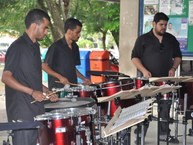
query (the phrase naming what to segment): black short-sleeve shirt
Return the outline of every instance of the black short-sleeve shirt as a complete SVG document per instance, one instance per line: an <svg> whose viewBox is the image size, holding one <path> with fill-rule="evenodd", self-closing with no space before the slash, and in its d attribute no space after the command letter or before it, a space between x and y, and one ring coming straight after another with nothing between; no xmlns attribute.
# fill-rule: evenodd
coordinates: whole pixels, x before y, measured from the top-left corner
<svg viewBox="0 0 193 145"><path fill-rule="evenodd" d="M23 35L14 42L11 45L8 49L7 53L6 54L5 66L4 71L8 71L12 72L14 78L20 83L32 89L42 91L42 74L40 53L39 44L37 43L33 43L26 33L23 34ZM32 104L31 103L34 99L29 95L16 90L11 88L7 86L5 86L6 100L6 108L9 122L10 121L15 120L19 120L30 121L34 120L34 117L40 114L44 114L44 104L39 102Z"/></svg>
<svg viewBox="0 0 193 145"><path fill-rule="evenodd" d="M74 42L72 44L72 49L68 47L68 45L64 37L61 39L53 43L49 48L45 58L44 63L47 63L49 66L51 68L56 72L67 78L71 83L77 83L76 66L76 65L80 65L80 58L79 49L78 45ZM49 89L56 88L60 88L64 86L60 84L55 82L57 79L49 75L48 76L48 81Z"/></svg>
<svg viewBox="0 0 193 145"><path fill-rule="evenodd" d="M179 43L176 38L172 35L168 33L166 33L163 35L163 39L161 44L158 39L154 36L152 29L151 31L138 37L138 38L135 43L134 48L133 47L131 58L139 58L146 69L150 71L152 75L152 77L159 77L168 76L168 73L171 68L173 64L173 59L176 57L182 57L179 45Z"/></svg>

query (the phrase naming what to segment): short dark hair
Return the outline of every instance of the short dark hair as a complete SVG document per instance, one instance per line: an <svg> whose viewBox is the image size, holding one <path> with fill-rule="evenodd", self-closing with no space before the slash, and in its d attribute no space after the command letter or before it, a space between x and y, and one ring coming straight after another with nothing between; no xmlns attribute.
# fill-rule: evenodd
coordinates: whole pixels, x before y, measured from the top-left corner
<svg viewBox="0 0 193 145"><path fill-rule="evenodd" d="M44 11L40 9L33 9L29 11L25 18L25 24L26 28L29 28L32 23L40 24L43 20L43 18L46 18L49 22L50 20L50 18L48 14Z"/></svg>
<svg viewBox="0 0 193 145"><path fill-rule="evenodd" d="M157 22L156 23L160 21L161 20L163 20L168 21L169 19L169 17L165 14L163 12L160 12L156 13L154 17L153 22Z"/></svg>
<svg viewBox="0 0 193 145"><path fill-rule="evenodd" d="M76 26L78 26L82 27L82 23L78 20L74 18L69 18L65 21L64 28L65 33L66 33L68 29L74 30L75 28L76 30Z"/></svg>

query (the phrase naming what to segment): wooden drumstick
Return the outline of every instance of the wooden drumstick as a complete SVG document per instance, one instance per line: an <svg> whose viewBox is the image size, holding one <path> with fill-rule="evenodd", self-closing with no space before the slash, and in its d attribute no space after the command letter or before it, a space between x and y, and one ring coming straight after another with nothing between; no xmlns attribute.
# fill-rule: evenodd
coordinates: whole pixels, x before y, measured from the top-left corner
<svg viewBox="0 0 193 145"><path fill-rule="evenodd" d="M43 100L47 100L51 97L48 97L54 94L55 94L61 90L57 90L57 91L52 92L46 95L46 98ZM32 104L34 103L38 101L36 100L35 100L30 103Z"/></svg>
<svg viewBox="0 0 193 145"><path fill-rule="evenodd" d="M83 84L79 84L71 83L69 81L70 86L71 85L79 86ZM59 81L55 81L57 83L59 83L63 84L63 83Z"/></svg>

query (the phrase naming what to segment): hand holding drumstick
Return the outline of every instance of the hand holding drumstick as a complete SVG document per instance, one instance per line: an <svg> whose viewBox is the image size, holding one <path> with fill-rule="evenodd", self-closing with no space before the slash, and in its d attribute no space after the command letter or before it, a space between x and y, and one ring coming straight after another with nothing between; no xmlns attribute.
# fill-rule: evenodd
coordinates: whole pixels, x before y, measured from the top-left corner
<svg viewBox="0 0 193 145"><path fill-rule="evenodd" d="M50 92L47 94L43 93L40 91L38 91L34 90L31 95L35 100L30 103L32 104L36 102L41 102L45 100L56 101L60 100L59 99L57 95L55 94L59 91Z"/></svg>

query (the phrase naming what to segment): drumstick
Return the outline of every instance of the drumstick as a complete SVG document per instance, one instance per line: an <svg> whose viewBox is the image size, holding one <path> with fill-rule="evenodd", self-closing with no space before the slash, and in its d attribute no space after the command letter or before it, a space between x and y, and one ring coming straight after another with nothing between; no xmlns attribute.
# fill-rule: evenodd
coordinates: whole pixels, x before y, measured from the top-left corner
<svg viewBox="0 0 193 145"><path fill-rule="evenodd" d="M47 100L51 97L48 96L50 96L60 91L61 90L57 90L55 91L50 93L45 96L47 97L43 100ZM38 101L36 100L35 100L30 103L32 104L34 103Z"/></svg>
<svg viewBox="0 0 193 145"><path fill-rule="evenodd" d="M71 85L79 86L83 84L79 84L71 83L69 81L70 86ZM55 81L57 83L59 83L63 84L63 83L59 81Z"/></svg>

